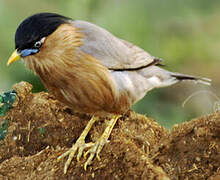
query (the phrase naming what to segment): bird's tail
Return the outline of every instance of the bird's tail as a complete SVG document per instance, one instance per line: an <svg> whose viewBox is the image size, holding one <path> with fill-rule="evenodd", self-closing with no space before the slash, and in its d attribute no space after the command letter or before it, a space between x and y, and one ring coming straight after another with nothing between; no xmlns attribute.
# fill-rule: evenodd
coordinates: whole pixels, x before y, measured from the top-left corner
<svg viewBox="0 0 220 180"><path fill-rule="evenodd" d="M187 75L179 73L171 73L171 76L175 78L177 79L175 80L181 81L185 81L189 80L187 81L192 81L203 84L207 85L211 85L211 79L207 78L194 76L190 75Z"/></svg>

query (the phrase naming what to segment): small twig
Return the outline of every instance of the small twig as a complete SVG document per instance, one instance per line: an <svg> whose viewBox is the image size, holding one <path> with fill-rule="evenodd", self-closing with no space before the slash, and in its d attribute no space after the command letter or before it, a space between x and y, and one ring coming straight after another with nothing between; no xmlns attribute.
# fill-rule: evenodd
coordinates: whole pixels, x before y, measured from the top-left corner
<svg viewBox="0 0 220 180"><path fill-rule="evenodd" d="M187 171L190 172L191 172L195 170L198 170L198 168L194 162L193 164L193 168Z"/></svg>
<svg viewBox="0 0 220 180"><path fill-rule="evenodd" d="M31 141L30 140L31 128L31 121L29 121L28 126L28 131L27 142Z"/></svg>

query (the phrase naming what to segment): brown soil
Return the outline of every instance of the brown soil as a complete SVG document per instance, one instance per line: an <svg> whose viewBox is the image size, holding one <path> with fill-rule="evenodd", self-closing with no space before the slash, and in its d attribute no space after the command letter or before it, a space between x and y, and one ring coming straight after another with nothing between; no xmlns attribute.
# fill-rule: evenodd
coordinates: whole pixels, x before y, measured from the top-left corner
<svg viewBox="0 0 220 180"><path fill-rule="evenodd" d="M101 153L101 161L94 159L93 164L89 166L87 171L84 171L83 166L85 158L78 162L74 159L65 176L63 173L63 169L66 158L60 162L57 162L57 157L66 151L77 139L88 121L91 117L86 115L73 113L69 108L56 101L54 97L47 93L43 92L35 94L31 93L31 85L24 82L15 85L14 88L18 93L18 97L12 109L8 112L6 116L0 118L0 122L9 118L9 126L7 135L4 140L0 142L0 180L13 179L35 179L40 180L44 179L51 180L55 179L59 180L68 179L156 179L160 180L177 179L203 179L216 180L220 179L220 113L216 113L187 122L174 127L170 133L155 121L142 115L137 114L131 111L119 119L110 137L110 142L105 145ZM101 134L104 129L106 120L102 119L96 123L87 137L86 142L95 141Z"/></svg>

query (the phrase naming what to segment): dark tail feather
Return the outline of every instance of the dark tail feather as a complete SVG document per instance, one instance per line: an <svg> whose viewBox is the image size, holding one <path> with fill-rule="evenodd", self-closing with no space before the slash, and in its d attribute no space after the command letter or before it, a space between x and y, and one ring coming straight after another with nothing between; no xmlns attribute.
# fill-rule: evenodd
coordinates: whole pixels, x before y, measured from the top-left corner
<svg viewBox="0 0 220 180"><path fill-rule="evenodd" d="M199 77L188 75L176 73L172 73L171 76L176 78L177 80L181 81L188 80L197 82L203 84L207 85L211 85L211 81L213 80L207 78Z"/></svg>

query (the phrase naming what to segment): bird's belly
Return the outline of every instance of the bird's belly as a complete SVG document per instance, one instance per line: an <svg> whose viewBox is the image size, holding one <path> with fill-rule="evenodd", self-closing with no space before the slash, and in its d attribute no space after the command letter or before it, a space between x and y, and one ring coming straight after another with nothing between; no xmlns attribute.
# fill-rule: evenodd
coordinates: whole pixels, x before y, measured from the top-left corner
<svg viewBox="0 0 220 180"><path fill-rule="evenodd" d="M58 93L56 92L52 94L56 94L57 99L59 100L70 107L75 111L90 114L94 114L100 116L107 116L110 114L122 114L127 111L130 106L130 105L127 100L127 96L123 95L122 93L120 97L118 97L107 90L106 91L106 87L101 87L93 89L90 83L83 82L86 86L80 88L74 89L76 88L60 88Z"/></svg>
<svg viewBox="0 0 220 180"><path fill-rule="evenodd" d="M118 94L112 83L105 79L97 77L94 75L86 78L82 77L75 77L69 78L63 77L56 77L56 81L53 76L47 78L51 79L49 83L48 80L41 78L47 88L58 100L67 105L75 111L90 114L94 114L100 116L107 116L111 114L123 114L128 110L131 105L128 99L126 94Z"/></svg>

